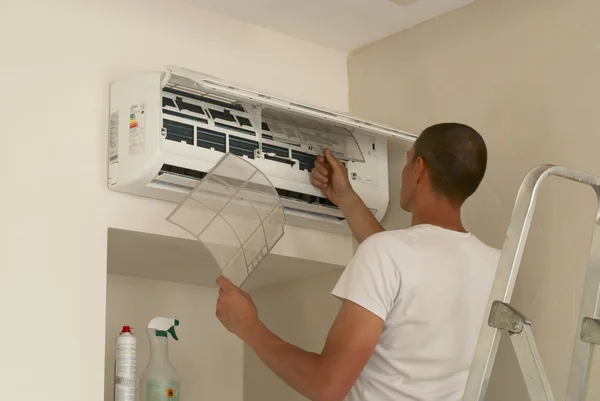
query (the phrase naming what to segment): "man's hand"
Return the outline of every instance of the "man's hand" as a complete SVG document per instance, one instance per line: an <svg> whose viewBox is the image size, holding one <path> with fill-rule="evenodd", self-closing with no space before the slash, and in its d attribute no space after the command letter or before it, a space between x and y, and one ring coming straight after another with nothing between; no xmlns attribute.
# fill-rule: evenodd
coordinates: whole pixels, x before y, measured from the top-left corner
<svg viewBox="0 0 600 401"><path fill-rule="evenodd" d="M330 150L326 149L323 156L317 156L312 171L312 181L313 185L320 189L329 200L338 206L347 199L355 197L355 193L351 185L348 177L348 173L341 161L334 157Z"/></svg>
<svg viewBox="0 0 600 401"><path fill-rule="evenodd" d="M342 162L333 156L330 150L326 149L323 156L318 156L314 164L311 181L314 186L320 189L329 200L340 208L349 226L359 243L373 234L384 230L382 226L351 186L347 171Z"/></svg>
<svg viewBox="0 0 600 401"><path fill-rule="evenodd" d="M217 284L219 287L219 295L216 308L216 315L225 328L246 342L252 330L261 324L258 316L256 307L250 296L221 275L217 280Z"/></svg>

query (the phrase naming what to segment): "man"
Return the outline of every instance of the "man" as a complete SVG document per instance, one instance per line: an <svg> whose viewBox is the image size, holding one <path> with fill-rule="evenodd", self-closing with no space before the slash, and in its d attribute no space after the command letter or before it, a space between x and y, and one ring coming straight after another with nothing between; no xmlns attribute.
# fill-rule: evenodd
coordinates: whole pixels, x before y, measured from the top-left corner
<svg viewBox="0 0 600 401"><path fill-rule="evenodd" d="M401 401L405 400L454 401L462 398L500 252L485 245L463 227L460 212L461 206L476 190L484 176L487 162L487 150L483 138L470 127L455 123L443 123L425 129L408 152L406 164L402 172L401 207L412 214L412 226L406 230L385 231L352 189L344 166L327 151L324 157L319 157L312 172L313 182L334 203L340 208L361 245L331 293L343 301L320 354L306 352L280 339L260 322L252 298L222 277L217 280L220 290L216 314L226 328L238 336L252 348L270 369L289 385L313 401Z"/></svg>

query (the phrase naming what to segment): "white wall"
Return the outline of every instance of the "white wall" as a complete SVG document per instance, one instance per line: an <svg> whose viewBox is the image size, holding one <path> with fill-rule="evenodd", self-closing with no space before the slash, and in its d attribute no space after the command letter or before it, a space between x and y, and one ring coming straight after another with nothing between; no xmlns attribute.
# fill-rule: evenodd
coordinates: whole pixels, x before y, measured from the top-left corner
<svg viewBox="0 0 600 401"><path fill-rule="evenodd" d="M109 192L106 188L106 148L108 81L139 69L156 69L165 64L178 64L274 93L338 110L347 109L346 55L198 10L183 1L106 0L98 2L69 0L8 2L0 1L0 75L2 82L0 101L0 168L3 186L1 200L2 209L0 298L4 323L0 341L3 345L0 366L0 385L3 399L79 401L103 400L106 281L107 226L179 236L179 231L164 221L172 205ZM344 258L350 241L333 236L321 237L297 231L314 242L335 243L341 252L326 253L323 258ZM294 230L288 230L288 252L318 253L294 243ZM209 328L216 324L212 314L205 320Z"/></svg>

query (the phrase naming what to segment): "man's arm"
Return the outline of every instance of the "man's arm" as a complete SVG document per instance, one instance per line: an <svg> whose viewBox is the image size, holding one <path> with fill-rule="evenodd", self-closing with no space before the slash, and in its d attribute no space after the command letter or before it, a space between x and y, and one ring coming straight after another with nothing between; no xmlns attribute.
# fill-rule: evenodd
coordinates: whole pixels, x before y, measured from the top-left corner
<svg viewBox="0 0 600 401"><path fill-rule="evenodd" d="M353 191L347 196L339 201L338 206L342 212L351 230L360 244L366 239L372 235L379 232L385 231L383 227L359 196Z"/></svg>
<svg viewBox="0 0 600 401"><path fill-rule="evenodd" d="M223 278L219 278L220 295L217 307L217 315L225 327L237 335L250 346L270 369L292 388L314 401L340 401L345 398L368 361L379 339L384 322L381 318L353 302L345 300L328 335L323 351L319 354L308 352L286 342L275 335L258 319L254 305L248 295Z"/></svg>
<svg viewBox="0 0 600 401"><path fill-rule="evenodd" d="M318 156L315 162L312 172L312 184L321 189L325 196L340 208L358 242L360 243L373 234L384 231L383 227L378 221L352 187L348 178L348 173L345 167L338 159L333 156L329 150L325 150L325 156Z"/></svg>

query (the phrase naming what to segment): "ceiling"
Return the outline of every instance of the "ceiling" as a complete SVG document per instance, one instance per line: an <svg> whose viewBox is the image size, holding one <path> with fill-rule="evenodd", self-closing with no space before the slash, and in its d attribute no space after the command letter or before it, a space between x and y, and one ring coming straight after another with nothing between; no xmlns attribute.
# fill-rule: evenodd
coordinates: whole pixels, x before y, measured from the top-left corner
<svg viewBox="0 0 600 401"><path fill-rule="evenodd" d="M303 40L346 52L350 51L474 2L474 0L187 0L206 9Z"/></svg>

